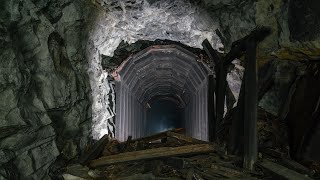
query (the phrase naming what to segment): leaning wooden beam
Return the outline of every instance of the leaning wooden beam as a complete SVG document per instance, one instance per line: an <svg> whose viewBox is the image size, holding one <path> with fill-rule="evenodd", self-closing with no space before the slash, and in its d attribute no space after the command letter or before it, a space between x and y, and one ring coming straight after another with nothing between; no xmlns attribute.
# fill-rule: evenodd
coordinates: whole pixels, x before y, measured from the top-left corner
<svg viewBox="0 0 320 180"><path fill-rule="evenodd" d="M221 63L221 59L219 55L218 56L218 52L214 49L213 48L210 43L206 38L202 43L203 48L209 57L211 61L211 64L215 63L217 65Z"/></svg>
<svg viewBox="0 0 320 180"><path fill-rule="evenodd" d="M247 49L247 44L248 40L252 40L258 43L265 39L267 36L271 34L271 28L267 27L259 27L255 29L250 33L250 34L232 43L231 49L224 59L224 66L228 66L233 60L242 56L243 54Z"/></svg>
<svg viewBox="0 0 320 180"><path fill-rule="evenodd" d="M106 156L90 162L90 167L97 167L107 165L124 162L132 161L149 159L167 157L183 155L195 154L200 153L205 153L214 151L214 146L209 144L197 144L195 145L191 145L176 147L164 147L152 149L143 150L139 151L123 153L116 155Z"/></svg>
<svg viewBox="0 0 320 180"><path fill-rule="evenodd" d="M80 164L85 164L90 161L96 158L101 154L104 149L106 145L109 141L109 137L106 133L101 139L97 141L89 151L85 152L84 156L80 158Z"/></svg>
<svg viewBox="0 0 320 180"><path fill-rule="evenodd" d="M268 171L272 172L276 177L273 178L281 179L298 180L312 180L308 176L301 174L295 171L289 169L285 167L278 164L277 164L265 159L261 162L259 164L260 166Z"/></svg>

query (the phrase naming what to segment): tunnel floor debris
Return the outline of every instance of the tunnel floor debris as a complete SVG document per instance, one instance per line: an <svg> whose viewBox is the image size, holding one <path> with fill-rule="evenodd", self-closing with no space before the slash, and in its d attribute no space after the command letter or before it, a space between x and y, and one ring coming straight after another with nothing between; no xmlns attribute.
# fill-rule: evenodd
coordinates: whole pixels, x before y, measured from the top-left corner
<svg viewBox="0 0 320 180"><path fill-rule="evenodd" d="M285 158L282 153L272 149L265 149L259 153L259 161L256 163L254 171L250 171L242 168L242 160L240 156L231 155L227 153L223 147L216 144L210 143L192 138L184 135L184 129L180 128L133 140L130 135L127 141L121 142L106 135L89 148L83 157L80 158L80 163L71 165L65 168L63 176L65 180L77 179L92 180L106 179L115 180L121 179L128 180L147 180L151 179L160 180L178 180L182 179L193 180L232 179L311 179L316 173L292 160Z"/></svg>

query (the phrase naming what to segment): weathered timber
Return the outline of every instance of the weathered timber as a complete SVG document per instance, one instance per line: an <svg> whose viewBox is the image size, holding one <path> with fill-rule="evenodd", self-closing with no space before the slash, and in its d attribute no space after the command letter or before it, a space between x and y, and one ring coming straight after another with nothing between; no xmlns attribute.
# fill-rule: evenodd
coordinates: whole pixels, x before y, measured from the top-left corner
<svg viewBox="0 0 320 180"><path fill-rule="evenodd" d="M258 99L257 88L257 84L258 80L257 73L256 50L257 43L253 40L247 42L247 49L245 59L245 69L246 69L244 82L245 84L244 99L244 160L243 164L245 168L252 170L257 158L257 110L258 104L257 97Z"/></svg>
<svg viewBox="0 0 320 180"><path fill-rule="evenodd" d="M102 153L103 156L116 154L120 153L121 146L118 140L114 139L112 140L111 140L106 144L104 149Z"/></svg>
<svg viewBox="0 0 320 180"><path fill-rule="evenodd" d="M226 89L227 83L226 79L227 75L227 68L224 68L221 62L219 69L217 77L216 102L216 127L216 131L219 132L221 128L223 121L224 109L225 101Z"/></svg>
<svg viewBox="0 0 320 180"><path fill-rule="evenodd" d="M223 59L219 56L217 51L213 49L211 45L207 39L205 39L202 44L203 47L206 52L211 60L212 64L215 63L214 68L216 76L215 89L214 91L216 95L216 106L214 106L215 110L215 112L214 110L215 115L212 121L214 121L214 125L215 129L213 135L214 139L216 138L217 134L216 134L220 127L223 118L224 110L224 104L226 84L226 77L227 71L225 67L224 69L224 64Z"/></svg>
<svg viewBox="0 0 320 180"><path fill-rule="evenodd" d="M129 136L127 140L120 151L120 152L124 152L129 146L129 145L132 140L132 136Z"/></svg>
<svg viewBox="0 0 320 180"><path fill-rule="evenodd" d="M88 152L85 152L82 158L80 158L80 164L85 164L90 161L98 157L103 151L106 145L109 141L109 137L106 133L101 139L96 142Z"/></svg>
<svg viewBox="0 0 320 180"><path fill-rule="evenodd" d="M311 170L299 163L295 161L289 159L283 158L279 163L284 166L288 168L296 171L300 173L305 174L311 175L314 173Z"/></svg>
<svg viewBox="0 0 320 180"><path fill-rule="evenodd" d="M216 65L220 64L221 60L220 56L219 56L217 51L214 49L213 48L210 43L206 38L202 43L203 48L209 57L211 61L211 64L215 63L215 65Z"/></svg>
<svg viewBox="0 0 320 180"><path fill-rule="evenodd" d="M124 162L132 161L149 159L166 157L175 156L194 154L201 153L205 153L214 151L214 146L209 144L197 144L195 145L191 145L176 147L164 147L152 149L143 150L139 151L122 153L120 154L102 157L98 159L91 161L90 164L91 167L95 167L107 165Z"/></svg>
<svg viewBox="0 0 320 180"><path fill-rule="evenodd" d="M278 164L272 162L268 160L264 159L263 161L259 163L260 166L266 170L270 172L275 176L274 178L280 179L297 180L311 180L311 178L305 175L299 173L295 171L289 169L285 167Z"/></svg>
<svg viewBox="0 0 320 180"><path fill-rule="evenodd" d="M231 153L239 155L243 155L243 147L244 127L244 94L245 84L246 83L242 82L238 101L234 114L232 116L232 123L230 133L231 140L230 142L229 149Z"/></svg>
<svg viewBox="0 0 320 180"><path fill-rule="evenodd" d="M230 64L234 59L241 57L246 50L247 50L247 42L250 41L255 41L256 43L260 42L265 39L265 38L271 34L271 28L267 27L259 27L255 29L250 33L250 34L232 43L231 49L224 59L224 64L225 66Z"/></svg>
<svg viewBox="0 0 320 180"><path fill-rule="evenodd" d="M218 131L222 123L223 123L224 107L225 98L227 82L226 83L227 70L229 66L234 59L239 58L243 55L243 53L247 51L248 47L247 48L248 41L251 41L257 43L261 41L271 33L271 29L267 27L259 27L254 30L248 35L232 43L231 49L225 57L221 58L218 54L218 52L213 49L208 40L204 40L202 44L212 63L215 62L216 84L215 88L216 100L215 113L216 111L215 124L215 133Z"/></svg>
<svg viewBox="0 0 320 180"><path fill-rule="evenodd" d="M196 139L191 137L185 136L185 135L172 132L168 131L170 132L167 132L167 136L173 138L177 139L178 140L184 141L190 143L199 143L197 144L207 143L207 142Z"/></svg>

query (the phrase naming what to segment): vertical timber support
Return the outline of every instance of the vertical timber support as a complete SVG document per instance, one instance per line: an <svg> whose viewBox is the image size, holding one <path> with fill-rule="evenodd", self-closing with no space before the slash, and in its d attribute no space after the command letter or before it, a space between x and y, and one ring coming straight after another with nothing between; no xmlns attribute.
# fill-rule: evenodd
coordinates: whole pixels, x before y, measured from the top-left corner
<svg viewBox="0 0 320 180"><path fill-rule="evenodd" d="M214 67L216 78L214 78L214 76L209 77L209 95L208 93L209 101L208 105L209 110L209 114L208 118L209 122L209 141L213 142L214 141L216 140L217 136L218 127L220 123L217 118L217 111L219 104L217 103L218 95L219 81L216 79L219 79L219 73L222 66L222 61L220 57L218 56L218 52L212 48L211 44L210 43L207 39L205 39L202 44L203 47L209 57L211 62L210 65L211 67L215 66ZM212 101L212 104L210 104L210 101ZM215 100L215 96L216 94L216 98Z"/></svg>
<svg viewBox="0 0 320 180"><path fill-rule="evenodd" d="M225 103L226 87L227 83L226 79L227 73L227 65L223 65L225 61L220 61L218 74L217 79L216 98L216 136L218 136L218 134L222 127L224 114L224 107Z"/></svg>
<svg viewBox="0 0 320 180"><path fill-rule="evenodd" d="M244 91L244 121L244 153L243 166L248 169L252 170L257 158L257 148L258 150L257 143L257 105L258 107L257 98L258 95L257 90L257 82L258 84L257 71L256 52L257 42L254 40L248 40L246 44L245 67L245 73L244 84L245 82Z"/></svg>
<svg viewBox="0 0 320 180"><path fill-rule="evenodd" d="M241 57L245 51L245 69L244 78L242 82L238 104L236 108L236 113L233 114L231 129L231 140L229 145L231 152L243 155L243 166L248 169L252 170L257 159L257 153L258 149L257 142L257 117L258 95L258 78L257 71L256 52L257 44L271 34L271 29L267 27L259 27L254 30L247 36L232 43L231 51L222 58L219 57L217 52L213 49L208 40L205 40L202 44L212 63L215 62L216 84L215 90L216 96L216 104L215 109L216 115L213 119L215 123L214 132L215 132L214 136L216 141L218 135L219 127L223 122L224 106L226 90L226 76L228 67L234 59Z"/></svg>
<svg viewBox="0 0 320 180"><path fill-rule="evenodd" d="M245 83L243 80L242 82L239 97L236 109L235 108L235 112L232 117L232 121L230 133L231 139L229 143L229 149L232 154L236 154L241 155L243 154L244 130L244 95Z"/></svg>

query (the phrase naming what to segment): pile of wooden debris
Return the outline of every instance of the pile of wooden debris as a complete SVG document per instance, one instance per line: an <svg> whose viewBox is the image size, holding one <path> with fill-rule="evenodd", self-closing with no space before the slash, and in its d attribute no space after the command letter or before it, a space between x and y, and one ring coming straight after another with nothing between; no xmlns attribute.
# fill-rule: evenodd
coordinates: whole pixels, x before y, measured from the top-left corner
<svg viewBox="0 0 320 180"><path fill-rule="evenodd" d="M183 135L184 129L173 130L133 140L130 136L126 142L120 142L115 139L110 138L106 135L97 142L92 147L81 159L79 164L75 164L67 167L63 176L65 180L78 179L119 179L132 180L155 179L159 180L180 179L196 180L227 179L291 179L312 179L309 177L315 174L296 162L286 159L272 150L266 150L265 152L259 153L260 159L254 171L250 171L242 168L242 158L234 155L229 155L217 145L199 140ZM279 162L279 155L281 159Z"/></svg>

